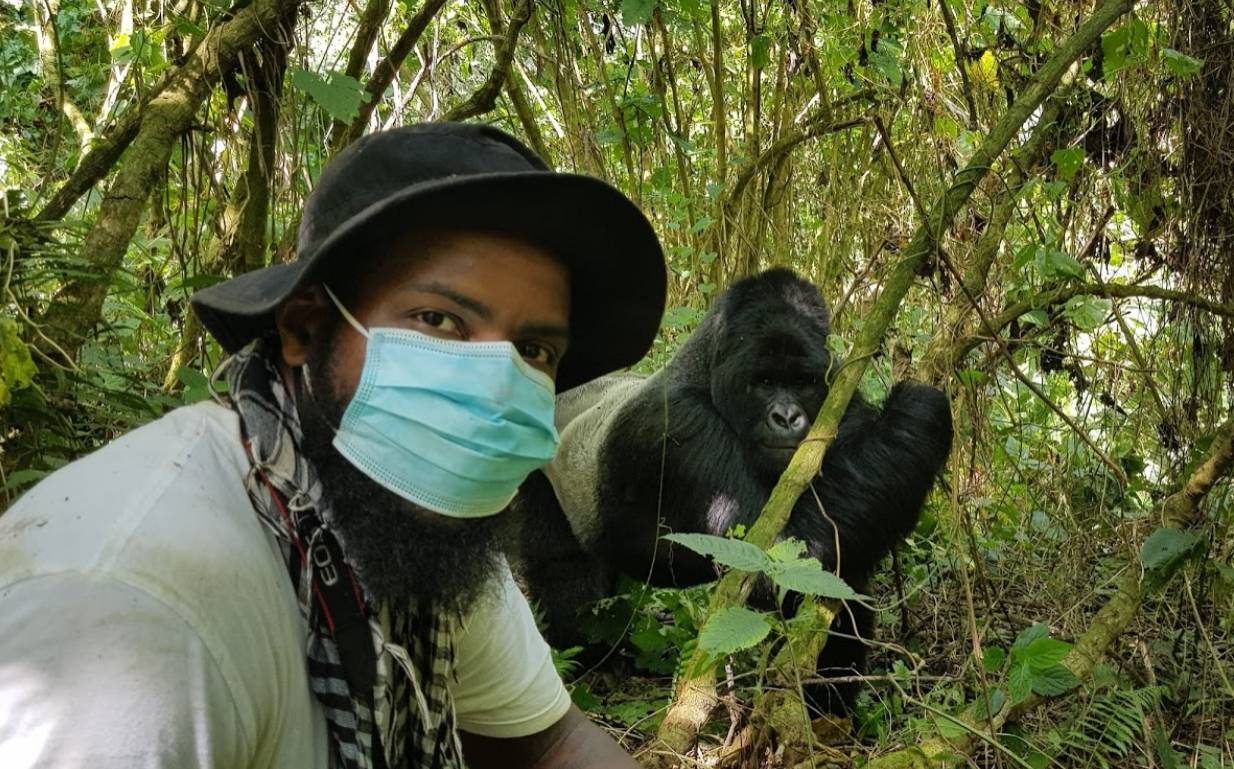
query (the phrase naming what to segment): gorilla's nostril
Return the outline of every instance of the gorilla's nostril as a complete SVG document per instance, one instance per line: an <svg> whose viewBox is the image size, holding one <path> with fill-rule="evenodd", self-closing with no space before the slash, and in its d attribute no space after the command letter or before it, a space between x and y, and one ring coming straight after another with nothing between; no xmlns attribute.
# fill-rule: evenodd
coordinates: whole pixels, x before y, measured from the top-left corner
<svg viewBox="0 0 1234 769"><path fill-rule="evenodd" d="M781 404L775 404L769 409L768 416L771 427L781 431L793 433L803 430L807 422L803 411L795 405Z"/></svg>

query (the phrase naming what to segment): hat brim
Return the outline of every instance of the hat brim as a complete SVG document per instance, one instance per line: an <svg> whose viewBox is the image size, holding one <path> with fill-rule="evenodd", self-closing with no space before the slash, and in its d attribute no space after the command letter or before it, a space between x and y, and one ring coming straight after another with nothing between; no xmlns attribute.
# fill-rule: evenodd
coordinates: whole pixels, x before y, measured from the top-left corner
<svg viewBox="0 0 1234 769"><path fill-rule="evenodd" d="M571 345L558 370L557 384L559 392L636 363L649 350L663 314L666 279L663 252L652 227L638 208L613 186L591 176L535 171L461 176L417 184L364 209L341 225L311 253L300 253L295 261L249 272L195 293L191 304L206 328L231 353L273 328L273 312L292 292L312 283L326 265L348 252L345 244L384 233L397 234L421 225L499 232L526 239L554 253L571 270Z"/></svg>

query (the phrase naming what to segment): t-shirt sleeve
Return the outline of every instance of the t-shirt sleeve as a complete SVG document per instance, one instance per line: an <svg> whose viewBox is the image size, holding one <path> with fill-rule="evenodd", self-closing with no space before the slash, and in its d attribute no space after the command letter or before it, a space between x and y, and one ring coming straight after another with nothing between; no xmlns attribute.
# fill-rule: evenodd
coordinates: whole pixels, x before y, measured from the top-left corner
<svg viewBox="0 0 1234 769"><path fill-rule="evenodd" d="M458 640L455 666L456 680L452 690L459 729L482 736L504 738L522 737L543 731L564 717L570 706L570 698L552 663L550 650L536 626L529 606L505 566L497 594L483 599L465 623Z"/></svg>
<svg viewBox="0 0 1234 769"><path fill-rule="evenodd" d="M90 767L94 769L234 767L247 765L244 731L229 689L197 633L166 605L121 581L74 575L34 578L0 589L0 767L7 769Z"/></svg>

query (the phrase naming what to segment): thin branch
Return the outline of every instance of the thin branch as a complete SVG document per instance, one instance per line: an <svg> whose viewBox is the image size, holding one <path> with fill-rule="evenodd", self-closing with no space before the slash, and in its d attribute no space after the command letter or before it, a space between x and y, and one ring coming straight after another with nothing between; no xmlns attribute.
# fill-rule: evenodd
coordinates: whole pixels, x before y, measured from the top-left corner
<svg viewBox="0 0 1234 769"><path fill-rule="evenodd" d="M1021 370L1005 340L996 331L989 318L963 283L963 278L943 250L939 249L938 255L961 287L983 326L989 330L1013 374L1040 400L1065 422L1113 473L1125 486L1129 481L1122 467L1111 458L1096 443L1078 423L1059 406L1033 381Z"/></svg>
<svg viewBox="0 0 1234 769"><path fill-rule="evenodd" d="M989 325L989 319L982 309L961 275L944 250L940 248L936 252L964 293L969 304L976 312L981 322L993 335L1014 375L1071 428L1098 457L1125 485L1128 481L1125 471L1105 453L1077 422L1060 407L1034 382L1020 369L1007 345ZM924 218L924 210L891 144L891 138L877 115L873 120L883 139L886 149L901 180L918 210L919 215Z"/></svg>
<svg viewBox="0 0 1234 769"><path fill-rule="evenodd" d="M431 21L448 0L424 0L423 5L409 21L407 27L391 47L386 56L375 68L365 88L365 96L361 103L357 114L346 131L341 131L333 135L331 143L331 153L335 154L363 134L376 107L394 79L406 58L415 46Z"/></svg>
<svg viewBox="0 0 1234 769"><path fill-rule="evenodd" d="M746 165L723 200L723 208L731 213L747 185L762 171L774 163L779 157L808 140L849 129L867 123L867 118L862 116L833 123L820 121L809 123L803 128L782 137L768 148L752 162Z"/></svg>
<svg viewBox="0 0 1234 769"><path fill-rule="evenodd" d="M947 0L938 0L941 9L947 31L953 46L955 64L961 80L963 93L969 113L969 130L978 130L979 124L978 113L970 82L965 66L965 57L963 47L958 38L954 18Z"/></svg>
<svg viewBox="0 0 1234 769"><path fill-rule="evenodd" d="M362 12L344 72L347 76L358 80L363 72L366 63L381 30L382 25L390 12L392 0L370 0ZM331 135L338 136L348 130L348 124L340 120L335 120L331 129Z"/></svg>
<svg viewBox="0 0 1234 769"><path fill-rule="evenodd" d="M469 98L446 113L445 121L461 121L488 112L494 107L496 100L508 78L520 32L531 16L534 9L534 0L517 0L507 25L505 38L497 51L493 67L485 81Z"/></svg>
<svg viewBox="0 0 1234 769"><path fill-rule="evenodd" d="M1046 290L1012 305L989 320L989 328L997 332L1009 325L1016 319L1031 311L1062 304L1074 297L1086 295L1110 298L1123 298L1140 297L1175 302L1191 306L1225 318L1234 318L1234 305L1224 304L1201 297L1193 293L1173 290L1151 285L1099 284L1085 283ZM973 335L957 342L954 360L958 361L983 343L993 340L989 336Z"/></svg>

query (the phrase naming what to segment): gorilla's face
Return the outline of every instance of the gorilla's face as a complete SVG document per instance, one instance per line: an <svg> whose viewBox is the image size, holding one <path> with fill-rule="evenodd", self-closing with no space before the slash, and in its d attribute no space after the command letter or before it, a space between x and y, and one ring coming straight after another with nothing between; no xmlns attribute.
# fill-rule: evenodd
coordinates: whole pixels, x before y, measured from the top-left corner
<svg viewBox="0 0 1234 769"><path fill-rule="evenodd" d="M729 427L742 437L751 462L769 475L778 476L787 465L797 447L806 435L828 392L830 357L825 344L825 336L812 329L791 326L778 328L772 323L760 333L731 335L714 361L712 391L714 404Z"/></svg>

